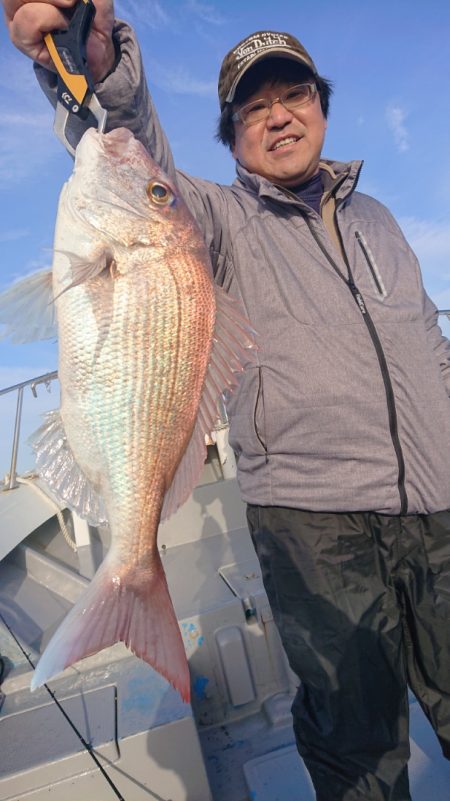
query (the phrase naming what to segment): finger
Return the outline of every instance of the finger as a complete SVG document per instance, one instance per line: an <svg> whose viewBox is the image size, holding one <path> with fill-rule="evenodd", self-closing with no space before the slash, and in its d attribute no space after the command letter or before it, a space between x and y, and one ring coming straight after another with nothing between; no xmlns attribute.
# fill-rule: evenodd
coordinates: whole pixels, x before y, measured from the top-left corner
<svg viewBox="0 0 450 801"><path fill-rule="evenodd" d="M38 2L35 0L2 0L5 16L8 23L12 21L15 15L21 7L32 5L50 5L62 8L69 8L75 4L78 0L38 0Z"/></svg>
<svg viewBox="0 0 450 801"><path fill-rule="evenodd" d="M8 26L11 40L15 46L29 57L46 66L52 63L44 42L44 35L54 30L67 28L68 20L59 8L44 2L23 4L15 14L13 19Z"/></svg>

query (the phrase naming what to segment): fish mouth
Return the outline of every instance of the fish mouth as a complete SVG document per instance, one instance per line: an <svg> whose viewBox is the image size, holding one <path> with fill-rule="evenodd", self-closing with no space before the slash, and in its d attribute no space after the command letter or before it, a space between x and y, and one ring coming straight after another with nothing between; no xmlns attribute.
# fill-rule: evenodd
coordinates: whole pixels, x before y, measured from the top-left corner
<svg viewBox="0 0 450 801"><path fill-rule="evenodd" d="M100 140L100 144L105 153L109 156L120 158L125 158L129 157L131 153L138 154L142 154L148 162L149 156L143 145L134 137L131 131L125 128L117 128L103 135Z"/></svg>
<svg viewBox="0 0 450 801"><path fill-rule="evenodd" d="M96 151L99 155L120 163L131 159L134 163L142 161L144 169L150 169L158 167L141 142L135 138L132 132L128 129L121 127L105 133L100 133L94 128L88 129L84 134L76 150L75 167L82 164L85 155L84 151L89 151L94 147Z"/></svg>
<svg viewBox="0 0 450 801"><path fill-rule="evenodd" d="M95 128L90 128L86 130L79 144L82 144L83 140L89 141L89 147L92 147L92 141L96 142L98 146L102 149L105 147L118 149L129 146L132 141L138 142L128 128L120 127L105 133L101 133ZM78 152L79 145L76 151Z"/></svg>

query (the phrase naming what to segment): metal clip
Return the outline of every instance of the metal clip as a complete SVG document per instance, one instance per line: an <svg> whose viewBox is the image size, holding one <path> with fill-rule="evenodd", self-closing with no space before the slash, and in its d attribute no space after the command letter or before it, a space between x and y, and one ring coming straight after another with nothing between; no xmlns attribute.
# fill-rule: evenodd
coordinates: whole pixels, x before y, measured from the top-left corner
<svg viewBox="0 0 450 801"><path fill-rule="evenodd" d="M97 129L101 134L105 129L107 112L100 104L94 90L94 83L87 64L86 43L95 14L95 7L92 0L80 0L75 7L67 29L50 32L44 38L58 75L57 92L57 102L55 114L54 131L69 153L75 156L75 149L67 139L66 128L70 114L74 114L86 121L90 111L97 123Z"/></svg>

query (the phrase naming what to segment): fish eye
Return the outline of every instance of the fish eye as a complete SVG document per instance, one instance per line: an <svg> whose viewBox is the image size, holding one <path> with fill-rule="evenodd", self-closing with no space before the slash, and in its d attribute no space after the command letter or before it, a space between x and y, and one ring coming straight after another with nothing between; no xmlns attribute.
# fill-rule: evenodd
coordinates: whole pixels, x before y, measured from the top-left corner
<svg viewBox="0 0 450 801"><path fill-rule="evenodd" d="M159 205L167 205L172 203L174 199L174 196L171 190L165 185L157 181L150 181L147 187L147 195L151 201Z"/></svg>

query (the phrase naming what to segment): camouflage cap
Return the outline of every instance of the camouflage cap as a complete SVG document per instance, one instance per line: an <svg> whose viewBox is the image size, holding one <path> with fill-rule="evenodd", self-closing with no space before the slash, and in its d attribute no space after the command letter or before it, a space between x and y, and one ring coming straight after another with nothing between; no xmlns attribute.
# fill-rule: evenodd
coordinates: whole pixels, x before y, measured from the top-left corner
<svg viewBox="0 0 450 801"><path fill-rule="evenodd" d="M253 34L238 43L224 58L219 75L218 90L221 111L226 104L233 101L237 85L247 70L260 60L273 56L283 57L301 62L311 70L314 75L318 74L313 61L298 39L287 33L268 31L261 31Z"/></svg>

